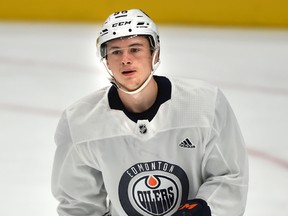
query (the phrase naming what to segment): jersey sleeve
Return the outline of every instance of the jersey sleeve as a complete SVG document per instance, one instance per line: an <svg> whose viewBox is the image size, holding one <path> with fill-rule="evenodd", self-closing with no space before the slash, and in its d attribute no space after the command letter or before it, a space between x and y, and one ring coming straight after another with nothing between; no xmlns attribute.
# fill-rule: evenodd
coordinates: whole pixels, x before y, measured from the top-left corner
<svg viewBox="0 0 288 216"><path fill-rule="evenodd" d="M212 128L206 142L205 155L202 164L202 177L204 181L198 192L197 197L198 198L206 200L210 208L211 208L212 216L227 215L239 216L244 214L246 203L248 187L248 162L246 148L241 132L234 114L228 102L220 90L218 91L216 100L215 111L215 115Z"/></svg>
<svg viewBox="0 0 288 216"><path fill-rule="evenodd" d="M60 216L84 216L105 215L108 211L106 201L107 194L105 189L101 172L85 163L72 140L66 113L64 113L58 125L55 135L55 141L57 145L57 149L55 155L52 176L52 193L59 202L57 211Z"/></svg>

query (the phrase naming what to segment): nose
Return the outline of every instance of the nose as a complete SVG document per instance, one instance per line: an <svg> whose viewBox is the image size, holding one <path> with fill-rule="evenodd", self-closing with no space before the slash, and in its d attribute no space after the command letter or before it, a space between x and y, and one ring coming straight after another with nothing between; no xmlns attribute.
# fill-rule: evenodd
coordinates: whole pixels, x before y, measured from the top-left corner
<svg viewBox="0 0 288 216"><path fill-rule="evenodd" d="M123 53L122 58L122 62L121 60L122 65L128 65L132 63L131 59L131 55L130 55L128 50L124 50Z"/></svg>

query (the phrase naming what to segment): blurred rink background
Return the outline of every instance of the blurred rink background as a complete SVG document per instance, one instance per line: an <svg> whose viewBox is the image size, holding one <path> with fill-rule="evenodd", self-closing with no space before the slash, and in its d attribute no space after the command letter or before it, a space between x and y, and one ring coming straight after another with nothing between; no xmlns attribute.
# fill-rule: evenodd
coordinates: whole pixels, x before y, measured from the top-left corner
<svg viewBox="0 0 288 216"><path fill-rule="evenodd" d="M288 17L287 12L288 4L285 0L265 1L234 1L222 0L217 2L210 0L203 2L183 0L168 4L163 1L140 1L136 3L132 1L87 1L80 3L76 1L40 1L30 0L23 2L17 0L12 2L0 2L0 180L0 191L1 215L10 216L28 215L55 216L57 203L50 191L50 182L53 159L56 147L53 138L60 115L65 108L80 98L108 84L106 71L97 58L96 53L95 41L100 25L109 14L115 11L132 8L142 8L158 23L161 41L161 64L156 74L183 77L190 77L205 80L218 86L224 91L233 108L243 132L249 154L250 166L250 182L247 207L245 216L288 216L288 189L288 52Z"/></svg>

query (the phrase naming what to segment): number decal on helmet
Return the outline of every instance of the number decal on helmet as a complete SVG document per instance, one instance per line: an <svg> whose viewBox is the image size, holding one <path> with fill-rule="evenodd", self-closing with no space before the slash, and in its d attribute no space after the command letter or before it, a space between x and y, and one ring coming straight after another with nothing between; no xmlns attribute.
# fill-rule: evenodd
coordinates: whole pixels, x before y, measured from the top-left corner
<svg viewBox="0 0 288 216"><path fill-rule="evenodd" d="M116 12L115 11L114 16L116 16L120 14L127 14L129 12L126 10L122 10L124 11Z"/></svg>

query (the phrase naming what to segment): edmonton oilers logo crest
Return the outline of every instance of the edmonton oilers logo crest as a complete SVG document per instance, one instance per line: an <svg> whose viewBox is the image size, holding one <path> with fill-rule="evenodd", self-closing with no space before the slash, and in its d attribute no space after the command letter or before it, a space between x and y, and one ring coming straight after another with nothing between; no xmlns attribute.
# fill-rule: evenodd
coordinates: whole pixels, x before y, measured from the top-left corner
<svg viewBox="0 0 288 216"><path fill-rule="evenodd" d="M121 204L127 215L139 216L146 215L158 216L171 215L178 209L180 204L187 199L189 188L187 175L179 166L162 161L152 161L154 162L139 163L131 167L123 174L119 184L119 196Z"/></svg>

